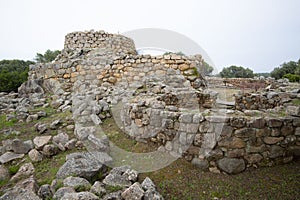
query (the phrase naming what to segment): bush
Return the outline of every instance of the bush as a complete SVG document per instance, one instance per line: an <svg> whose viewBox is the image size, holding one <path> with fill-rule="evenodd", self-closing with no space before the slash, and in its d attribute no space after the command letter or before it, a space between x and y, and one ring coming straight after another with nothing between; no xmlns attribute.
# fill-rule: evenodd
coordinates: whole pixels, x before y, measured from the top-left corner
<svg viewBox="0 0 300 200"><path fill-rule="evenodd" d="M24 82L27 80L28 75L29 65L33 64L35 63L31 61L15 60L4 60L0 61L0 92L6 92L17 91L18 87Z"/></svg>
<svg viewBox="0 0 300 200"><path fill-rule="evenodd" d="M286 78L291 82L300 82L300 76L295 74L286 74L282 77L285 78Z"/></svg>
<svg viewBox="0 0 300 200"><path fill-rule="evenodd" d="M253 71L248 68L244 69L246 68L239 66L229 66L231 67L226 67L220 72L220 76L223 78L253 78L254 76L254 75Z"/></svg>

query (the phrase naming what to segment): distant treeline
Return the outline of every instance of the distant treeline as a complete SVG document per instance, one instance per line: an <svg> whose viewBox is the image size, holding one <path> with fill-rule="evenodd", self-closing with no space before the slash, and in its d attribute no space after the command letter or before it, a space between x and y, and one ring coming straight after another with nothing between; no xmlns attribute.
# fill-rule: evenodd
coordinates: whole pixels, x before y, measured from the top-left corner
<svg viewBox="0 0 300 200"><path fill-rule="evenodd" d="M36 62L31 61L17 60L18 59L10 60L1 60L0 63L0 92L6 92L17 91L19 86L27 80L28 76L29 65L30 65L37 63L35 62L43 63L50 62L56 58L56 56L61 52L59 51L54 51L48 50L43 54L37 53L35 60Z"/></svg>
<svg viewBox="0 0 300 200"><path fill-rule="evenodd" d="M219 75L220 76L224 78L252 78L255 76L261 76L268 77L270 76L276 79L287 78L291 82L299 82L300 80L300 60L299 58L298 62L292 61L285 63L281 64L280 67L275 67L271 73L254 73L251 69L242 67L243 66L231 66L223 68Z"/></svg>

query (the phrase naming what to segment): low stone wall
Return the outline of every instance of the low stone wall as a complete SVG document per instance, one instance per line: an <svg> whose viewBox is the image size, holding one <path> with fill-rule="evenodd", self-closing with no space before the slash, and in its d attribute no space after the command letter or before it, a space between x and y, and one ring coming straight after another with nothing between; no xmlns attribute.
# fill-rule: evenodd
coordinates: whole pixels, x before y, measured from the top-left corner
<svg viewBox="0 0 300 200"><path fill-rule="evenodd" d="M294 90L296 91L284 92L276 92L270 91L272 92L256 93L247 93L236 95L235 96L235 109L240 110L262 110L273 109L280 106L293 106L293 105L292 101L296 100L300 101L300 95L298 94L298 90Z"/></svg>
<svg viewBox="0 0 300 200"><path fill-rule="evenodd" d="M250 167L269 166L281 163L286 163L300 156L300 117L284 117L280 118L267 116L251 117L232 114L195 113L191 112L182 112L175 109L171 110L167 107L155 108L140 104L132 104L124 111L125 132L133 137L141 139L145 138L148 142L152 142L156 143L160 150L170 152L170 155L177 156L182 156L202 169L216 172L220 170L232 174L239 173Z"/></svg>

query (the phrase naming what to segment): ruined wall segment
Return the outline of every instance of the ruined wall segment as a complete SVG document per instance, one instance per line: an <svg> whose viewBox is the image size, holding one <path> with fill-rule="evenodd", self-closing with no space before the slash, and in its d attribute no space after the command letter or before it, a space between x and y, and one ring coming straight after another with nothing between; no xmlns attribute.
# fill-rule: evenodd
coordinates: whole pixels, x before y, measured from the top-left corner
<svg viewBox="0 0 300 200"><path fill-rule="evenodd" d="M107 33L103 31L96 31L90 30L92 31L77 32L73 32L66 35L65 38L64 49L67 50L89 49L94 48L106 48L111 49L115 52L120 53L132 54L136 54L136 51L135 46L133 40L122 35L117 34L113 34Z"/></svg>

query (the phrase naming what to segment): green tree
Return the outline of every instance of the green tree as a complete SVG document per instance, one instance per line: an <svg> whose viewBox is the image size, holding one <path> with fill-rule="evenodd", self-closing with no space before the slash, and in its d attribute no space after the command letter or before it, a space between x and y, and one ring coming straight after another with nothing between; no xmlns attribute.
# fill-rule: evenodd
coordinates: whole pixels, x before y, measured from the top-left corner
<svg viewBox="0 0 300 200"><path fill-rule="evenodd" d="M253 78L254 76L254 74L252 70L248 68L244 69L246 68L239 66L229 66L231 67L226 67L220 72L220 76L223 78Z"/></svg>
<svg viewBox="0 0 300 200"><path fill-rule="evenodd" d="M57 56L58 55L62 52L58 50L52 51L48 49L44 54L38 53L36 55L35 60L39 63L47 63L53 61Z"/></svg>
<svg viewBox="0 0 300 200"><path fill-rule="evenodd" d="M300 75L300 60L299 58L298 62L292 61L285 63L281 64L280 67L276 67L271 73L271 77L278 79L283 78L283 76L287 74L291 74Z"/></svg>
<svg viewBox="0 0 300 200"><path fill-rule="evenodd" d="M6 92L17 91L18 87L24 82L27 80L28 75L29 65L33 64L35 63L31 61L15 60L3 60L1 61L0 62L0 91L2 92Z"/></svg>

